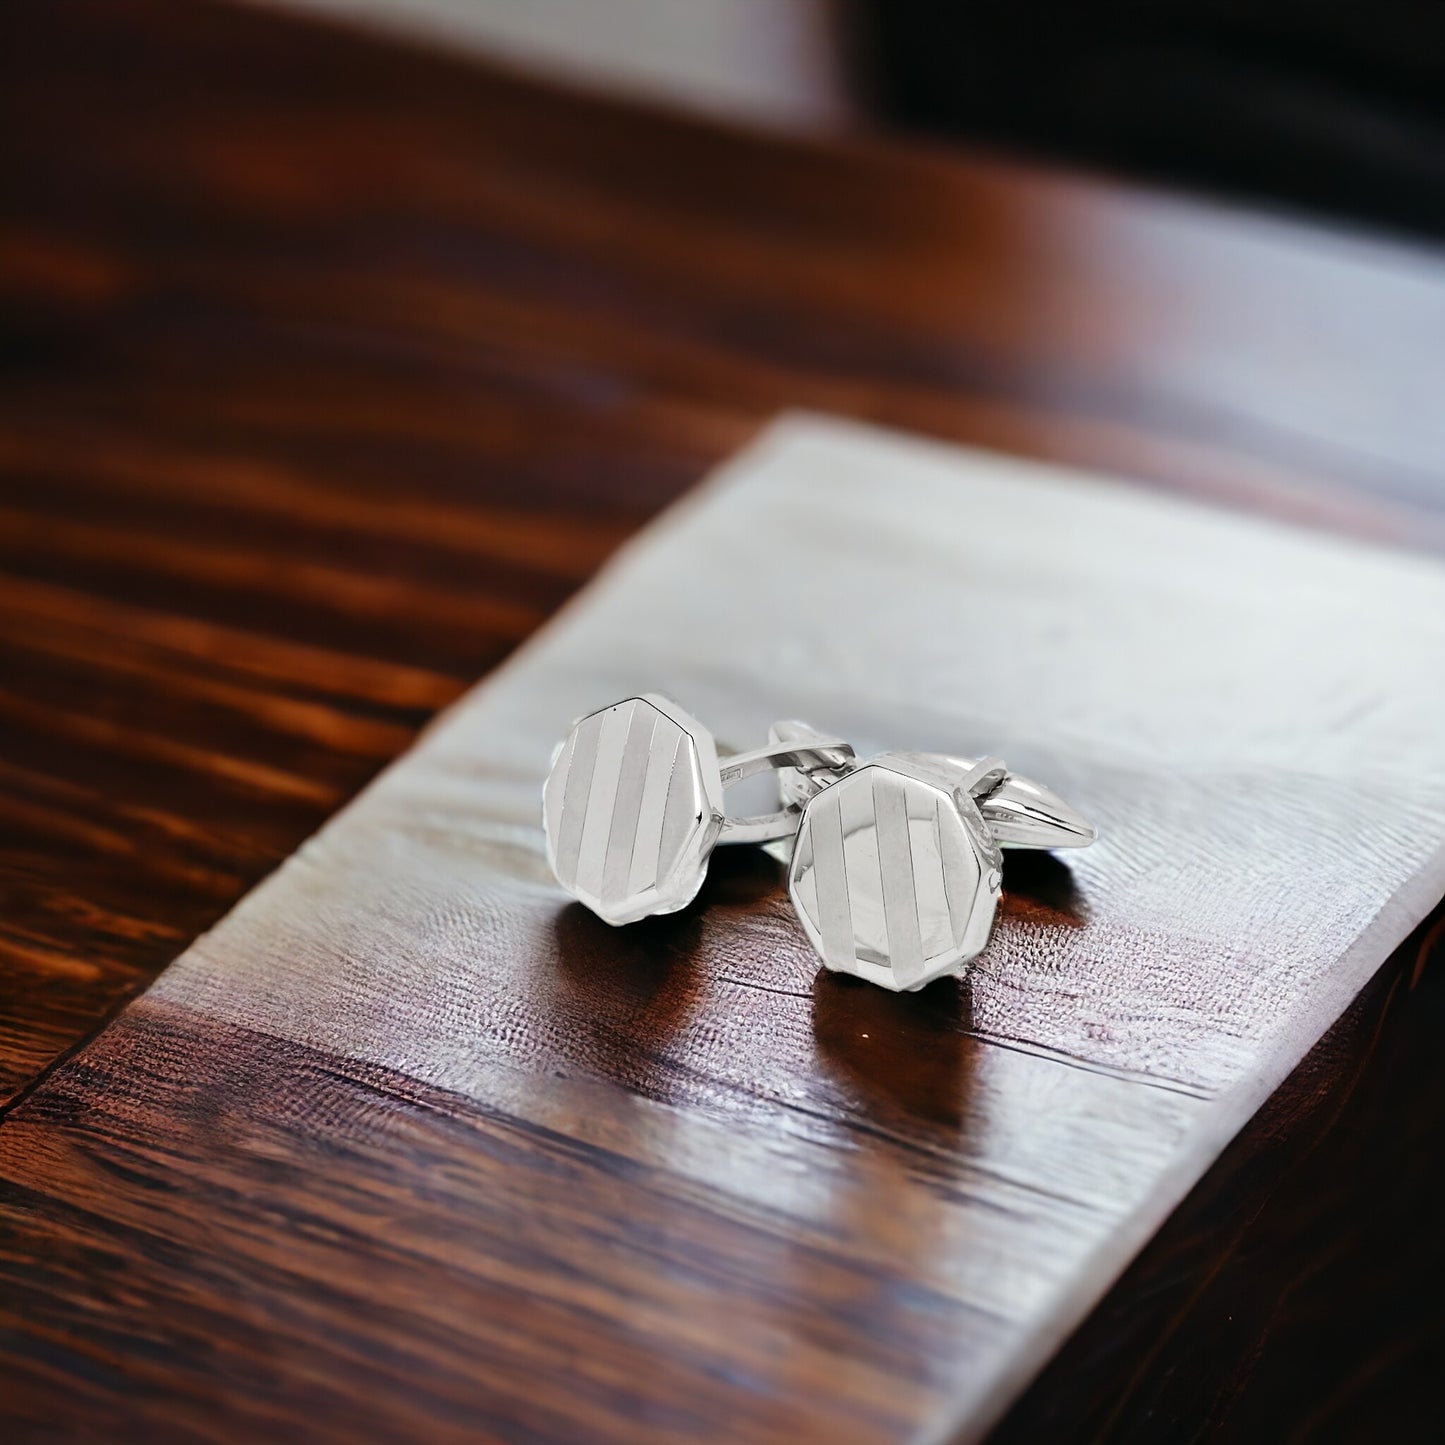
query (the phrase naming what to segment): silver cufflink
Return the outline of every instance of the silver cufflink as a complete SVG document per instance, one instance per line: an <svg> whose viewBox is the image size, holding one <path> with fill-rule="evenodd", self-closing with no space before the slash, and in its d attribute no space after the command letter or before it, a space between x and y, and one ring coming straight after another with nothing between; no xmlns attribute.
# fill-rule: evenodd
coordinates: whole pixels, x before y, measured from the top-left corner
<svg viewBox="0 0 1445 1445"><path fill-rule="evenodd" d="M544 826L548 861L560 885L609 924L619 925L683 909L699 892L713 848L721 844L768 842L793 835L798 825L799 810L788 805L761 817L729 817L724 810L724 789L769 768L793 767L807 775L851 762L854 750L845 743L810 733L806 744L777 741L756 751L719 758L715 741L707 728L672 701L655 693L628 698L580 719L556 751L544 790Z"/></svg>
<svg viewBox="0 0 1445 1445"><path fill-rule="evenodd" d="M1053 848L1086 846L1097 837L1094 827L1049 789L1010 772L1000 758L976 760L920 753L892 753L868 760L851 759L840 768L788 769L779 777L782 798L802 811L788 872L788 891L805 933L826 968L858 976L893 991L913 991L944 975L957 974L982 951L989 938L1002 885L1002 847ZM774 741L795 743L811 734L805 724L775 724Z"/></svg>
<svg viewBox="0 0 1445 1445"><path fill-rule="evenodd" d="M911 991L964 968L988 942L1002 885L1002 848L1078 848L1094 841L1097 830L1053 792L1008 770L1001 760L901 752L859 761L850 745L795 722L774 724L766 747L720 759L711 732L678 705L654 693L625 699L579 720L555 753L544 791L544 827L549 864L562 887L606 921L618 925L684 908L700 890L714 846L792 840L787 889L805 933L825 967L898 991ZM767 769L778 770L780 809L759 817L729 817L722 802L725 788Z"/></svg>

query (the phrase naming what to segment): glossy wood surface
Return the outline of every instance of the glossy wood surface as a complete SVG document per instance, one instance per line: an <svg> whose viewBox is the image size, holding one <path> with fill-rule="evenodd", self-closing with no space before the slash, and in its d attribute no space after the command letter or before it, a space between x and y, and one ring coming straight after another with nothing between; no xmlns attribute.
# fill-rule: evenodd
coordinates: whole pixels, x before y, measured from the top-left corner
<svg viewBox="0 0 1445 1445"><path fill-rule="evenodd" d="M1432 257L1003 169L875 147L793 148L591 104L256 14L183 6L10 4L0 22L4 346L1 648L4 1062L9 1089L23 1089L308 834L430 714L529 632L630 530L784 405L806 402L970 440L1083 462L1368 534L1439 546L1440 413L1429 405L1445 293ZM78 1434L77 1375L94 1377L84 1408L123 1413L138 1341L91 1342L86 1366L61 1351L100 1262L62 1250L59 1206L8 1191L28 1292L6 1317L16 1410ZM1271 1400L1271 1362L1309 1353L1287 1311L1257 1311L1249 1337L1203 1347L1186 1308L1126 1397L1180 1399L1180 1378L1227 1381L1186 1406L1207 1424L1220 1399ZM1342 1216L1362 1217L1349 1178L1386 1168L1403 1200L1419 1193L1423 1151L1391 1144L1352 1110L1354 1076L1325 1069L1299 1088L1340 1105L1323 1137L1348 1153L1329 1177ZM1365 1377L1393 1402L1421 1344L1421 1274L1383 1273ZM1334 1257L1293 1238L1287 1206L1260 1272L1360 1289L1358 1256ZM1235 1244L1210 1232L1185 1258L1200 1280L1227 1278ZM1243 1163L1270 1156L1267 1136L1223 1178L1221 1199L1269 1200ZM1402 987L1379 1027L1408 1050L1414 1016ZM1052 1386L1052 1401L1114 1392L1084 1371ZM1421 1137L1431 1139L1428 1090L1401 1099ZM1112 1419L1144 1439L1159 1421L1123 1404ZM161 1359L145 1390L183 1394ZM66 1104L41 1088L28 1106L41 1116ZM124 1249L106 1266L124 1296ZM199 1329L241 1328L223 1309Z"/></svg>

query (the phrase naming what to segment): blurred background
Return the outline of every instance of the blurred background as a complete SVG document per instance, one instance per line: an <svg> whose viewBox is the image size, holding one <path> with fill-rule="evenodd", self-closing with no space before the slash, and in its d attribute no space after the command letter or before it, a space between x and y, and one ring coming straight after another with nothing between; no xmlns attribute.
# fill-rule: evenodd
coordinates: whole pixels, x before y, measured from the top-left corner
<svg viewBox="0 0 1445 1445"><path fill-rule="evenodd" d="M475 48L497 59L595 87L651 96L694 110L781 127L822 132L877 127L985 142L1000 148L1428 233L1445 232L1445 6L1409 0L1381 0L1369 6L1332 0L1097 0L1023 0L1005 5L912 0L286 0L291 4Z"/></svg>

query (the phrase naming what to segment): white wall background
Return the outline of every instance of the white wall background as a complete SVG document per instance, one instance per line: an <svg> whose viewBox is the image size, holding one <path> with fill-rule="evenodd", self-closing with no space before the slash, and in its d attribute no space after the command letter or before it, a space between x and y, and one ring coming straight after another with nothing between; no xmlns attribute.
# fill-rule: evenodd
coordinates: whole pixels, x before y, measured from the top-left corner
<svg viewBox="0 0 1445 1445"><path fill-rule="evenodd" d="M475 50L512 65L599 88L658 99L691 110L795 129L827 129L846 121L848 110L837 48L837 0L272 0L284 6L317 11L437 43Z"/></svg>

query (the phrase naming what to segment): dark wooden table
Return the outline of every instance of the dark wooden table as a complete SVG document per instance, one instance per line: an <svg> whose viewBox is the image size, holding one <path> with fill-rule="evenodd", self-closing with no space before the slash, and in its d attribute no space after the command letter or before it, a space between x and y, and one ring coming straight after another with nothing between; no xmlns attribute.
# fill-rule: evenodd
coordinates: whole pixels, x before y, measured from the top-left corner
<svg viewBox="0 0 1445 1445"><path fill-rule="evenodd" d="M417 726L527 636L633 530L784 406L807 405L1112 472L1330 528L1445 551L1445 444L1438 396L1445 346L1419 302L1445 286L1445 259L1423 251L972 158L879 144L813 145L753 137L587 99L260 12L142 0L12 0L0 16L0 1090L0 1137L55 1067L414 736ZM1001 1440L1434 1439L1444 1283L1433 1162L1445 1141L1445 1097L1433 1068L1445 1019L1437 919L1419 934L1225 1156L999 1430ZM147 1343L86 1326L85 1299L127 1292L125 1251L77 1259L42 1243L69 1226L46 1194L0 1186L0 1422L8 1439L88 1439L75 1387L113 1399L121 1423ZM145 1390L167 1394L166 1360L145 1359Z"/></svg>

